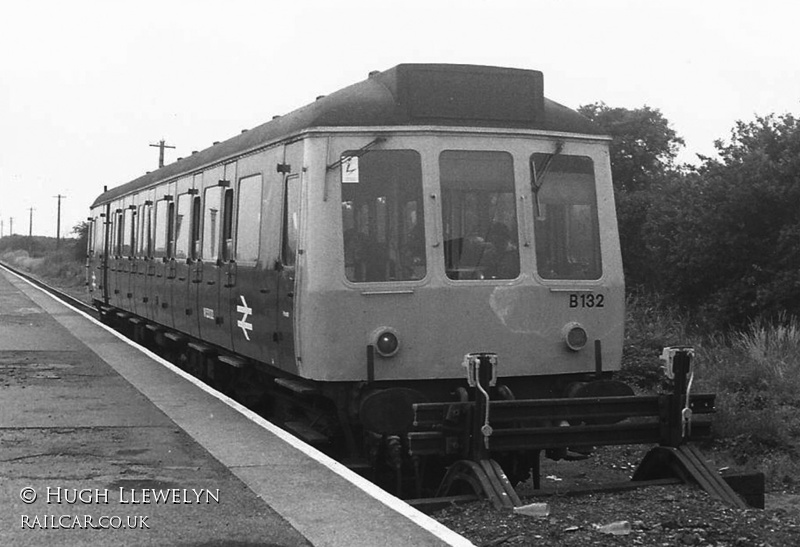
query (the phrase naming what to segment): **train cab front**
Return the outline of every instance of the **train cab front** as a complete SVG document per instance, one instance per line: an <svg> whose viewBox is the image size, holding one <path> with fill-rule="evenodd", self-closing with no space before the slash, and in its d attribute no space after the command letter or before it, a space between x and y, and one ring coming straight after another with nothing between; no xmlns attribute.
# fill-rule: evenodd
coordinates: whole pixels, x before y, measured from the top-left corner
<svg viewBox="0 0 800 547"><path fill-rule="evenodd" d="M594 138L561 139L515 131L493 134L433 131L349 134L312 142L326 162L308 170L325 173L323 180L308 180L305 246L299 276L298 342L303 374L314 380L355 386L358 394L348 410L350 422L361 425L365 435L401 439L415 428L413 404L456 403L436 426L442 429L459 427L457 404L472 400L462 364L466 354L485 351L496 354L498 383L494 397L505 401L562 398L579 393L620 395L622 388L607 377L620 366L624 317L624 289L606 140ZM457 451L453 440L445 452Z"/></svg>
<svg viewBox="0 0 800 547"><path fill-rule="evenodd" d="M317 142L322 157L336 159L315 170L326 174L322 181L309 180L306 238L299 282L302 302L298 327L304 374L314 380L420 383L420 389L460 379L458 364L466 353L484 350L495 351L517 397L549 396L581 375L618 370L621 357L624 314L624 288L606 142L601 140L557 140L511 132L500 139L479 134L349 135Z"/></svg>

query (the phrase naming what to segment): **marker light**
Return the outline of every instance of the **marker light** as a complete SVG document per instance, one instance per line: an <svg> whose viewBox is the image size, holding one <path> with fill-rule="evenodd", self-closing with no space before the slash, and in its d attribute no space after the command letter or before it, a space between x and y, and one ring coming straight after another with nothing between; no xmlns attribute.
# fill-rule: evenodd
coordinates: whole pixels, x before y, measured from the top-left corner
<svg viewBox="0 0 800 547"><path fill-rule="evenodd" d="M392 329L384 328L378 330L374 340L374 345L377 353L383 357L390 357L396 354L399 350L399 340L395 332Z"/></svg>
<svg viewBox="0 0 800 547"><path fill-rule="evenodd" d="M570 350L577 351L581 350L587 344L588 338L586 331L578 322L570 322L562 330L562 334L564 335L564 339L567 346Z"/></svg>

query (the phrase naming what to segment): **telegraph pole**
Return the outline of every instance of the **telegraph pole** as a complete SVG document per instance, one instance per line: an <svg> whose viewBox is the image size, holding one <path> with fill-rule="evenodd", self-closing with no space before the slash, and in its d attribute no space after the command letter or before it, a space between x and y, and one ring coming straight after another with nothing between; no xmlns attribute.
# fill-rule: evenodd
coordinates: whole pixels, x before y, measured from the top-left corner
<svg viewBox="0 0 800 547"><path fill-rule="evenodd" d="M34 253L34 244L32 236L33 214L34 208L30 206L29 211L29 233L28 242L29 252L32 256Z"/></svg>
<svg viewBox="0 0 800 547"><path fill-rule="evenodd" d="M12 217L10 217L10 234L8 235L13 235L13 222L14 218Z"/></svg>
<svg viewBox="0 0 800 547"><path fill-rule="evenodd" d="M67 198L63 195L59 194L57 196L53 196L58 199L57 216L57 249L61 248L60 247L60 231L61 209L61 202L62 198Z"/></svg>
<svg viewBox="0 0 800 547"><path fill-rule="evenodd" d="M167 148L174 149L176 146L166 145L164 138L156 144L151 144L148 146L155 147L159 147L159 168L164 167L164 150Z"/></svg>

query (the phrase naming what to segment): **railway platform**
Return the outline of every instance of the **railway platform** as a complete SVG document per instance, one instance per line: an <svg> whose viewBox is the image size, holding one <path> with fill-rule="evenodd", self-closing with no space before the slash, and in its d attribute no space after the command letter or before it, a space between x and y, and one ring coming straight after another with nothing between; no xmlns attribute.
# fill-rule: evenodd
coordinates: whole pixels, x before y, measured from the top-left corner
<svg viewBox="0 0 800 547"><path fill-rule="evenodd" d="M0 267L0 545L133 545L408 546L471 545L468 541L261 418L82 313L58 301Z"/></svg>

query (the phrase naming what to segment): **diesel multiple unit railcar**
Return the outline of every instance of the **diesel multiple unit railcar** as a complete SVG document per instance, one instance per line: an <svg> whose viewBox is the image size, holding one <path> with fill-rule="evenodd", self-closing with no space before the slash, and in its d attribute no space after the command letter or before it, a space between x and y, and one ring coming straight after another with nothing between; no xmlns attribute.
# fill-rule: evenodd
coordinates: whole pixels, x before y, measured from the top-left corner
<svg viewBox="0 0 800 547"><path fill-rule="evenodd" d="M542 72L481 66L408 64L372 74L365 80L101 194L91 206L88 283L96 305L109 320L123 321L137 337L179 354L186 366L230 392L265 399L281 423L312 443L333 446L364 460L407 458L408 453L446 455L460 452L450 439L437 448L408 449L407 441L422 421L417 412L429 403L464 402L473 398L466 386L470 359L491 363L491 398L503 400L557 399L577 395L626 395L632 392L608 378L621 364L624 316L624 285L609 158L609 138L582 115L544 97ZM524 449L493 453L486 427L482 431L492 457L530 467ZM456 405L435 429L444 431L458 423Z"/></svg>

